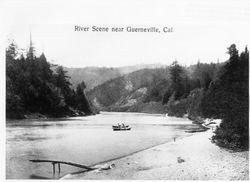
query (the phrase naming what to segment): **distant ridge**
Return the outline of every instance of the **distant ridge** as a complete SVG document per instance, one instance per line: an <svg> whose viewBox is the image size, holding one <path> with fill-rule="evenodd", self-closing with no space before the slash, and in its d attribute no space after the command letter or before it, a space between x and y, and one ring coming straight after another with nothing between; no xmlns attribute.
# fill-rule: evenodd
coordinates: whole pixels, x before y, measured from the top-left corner
<svg viewBox="0 0 250 182"><path fill-rule="evenodd" d="M76 68L72 68L64 67L64 69L68 72L68 76L72 77L71 78L72 87L76 88L76 85L83 81L84 81L87 87L87 90L90 90L99 85L107 81L124 75L135 71L147 68L149 69L160 68L165 67L165 65L155 63L157 64L141 64L129 66L117 67L92 67Z"/></svg>

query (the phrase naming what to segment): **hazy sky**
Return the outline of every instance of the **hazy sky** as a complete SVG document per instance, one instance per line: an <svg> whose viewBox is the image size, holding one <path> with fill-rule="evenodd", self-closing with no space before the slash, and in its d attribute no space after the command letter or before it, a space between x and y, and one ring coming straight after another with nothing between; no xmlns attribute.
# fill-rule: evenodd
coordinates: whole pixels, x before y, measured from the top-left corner
<svg viewBox="0 0 250 182"><path fill-rule="evenodd" d="M68 1L36 0L8 0L0 2L2 17L6 39L11 38L15 40L19 47L27 49L29 42L29 32L32 31L32 38L38 54L44 52L49 61L69 67L102 66L118 66L131 65L143 63L156 63L169 64L175 60L185 65L196 63L199 58L201 62L209 62L224 61L229 57L226 53L226 49L230 44L235 43L240 51L247 45L249 45L250 19L250 1L246 0L211 0L207 1L203 0L176 0L172 1L124 0L97 1L93 0L89 1L78 1L72 0ZM173 27L174 33L114 33L74 32L74 25L89 26L128 27L126 26L139 27Z"/></svg>

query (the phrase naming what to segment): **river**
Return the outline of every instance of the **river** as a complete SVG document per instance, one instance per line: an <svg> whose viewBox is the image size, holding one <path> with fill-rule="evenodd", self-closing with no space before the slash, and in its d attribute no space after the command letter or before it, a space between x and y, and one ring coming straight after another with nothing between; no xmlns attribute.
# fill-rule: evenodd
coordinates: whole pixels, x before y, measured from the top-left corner
<svg viewBox="0 0 250 182"><path fill-rule="evenodd" d="M177 140L182 137L190 135L185 130L194 128L198 128L190 120L183 118L168 117L158 114L130 113L100 112L100 114L92 116L56 119L36 120L15 120L7 121L6 128L6 179L39 179L53 178L52 167L51 163L33 163L28 160L35 159L62 160L63 161L73 162L85 165L91 165L128 155L138 151L170 141ZM111 127L119 122L127 124L132 127L131 131L113 131ZM78 168L65 165L61 165L61 170L60 177L68 173L75 172L82 170ZM56 179L60 176L57 174Z"/></svg>

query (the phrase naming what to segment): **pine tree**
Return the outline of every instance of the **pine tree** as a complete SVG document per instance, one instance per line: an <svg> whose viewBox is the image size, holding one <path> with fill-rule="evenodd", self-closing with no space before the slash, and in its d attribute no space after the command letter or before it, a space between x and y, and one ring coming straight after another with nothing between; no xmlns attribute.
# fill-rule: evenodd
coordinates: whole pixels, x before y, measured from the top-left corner
<svg viewBox="0 0 250 182"><path fill-rule="evenodd" d="M72 93L70 88L71 82L70 84L69 77L67 75L67 71L64 70L62 66L60 66L56 68L55 83L57 87L59 87L66 103L67 104L71 103L70 102L71 95Z"/></svg>
<svg viewBox="0 0 250 182"><path fill-rule="evenodd" d="M175 99L178 100L184 93L183 83L182 80L183 80L182 77L183 70L181 66L179 65L177 61L174 61L170 67L170 71L171 85L172 88L175 93Z"/></svg>
<svg viewBox="0 0 250 182"><path fill-rule="evenodd" d="M84 88L85 90L86 86L84 82L81 82L81 83L77 85L76 91L76 95L77 109L85 113L86 114L90 114L92 112L89 104L87 99L85 95Z"/></svg>

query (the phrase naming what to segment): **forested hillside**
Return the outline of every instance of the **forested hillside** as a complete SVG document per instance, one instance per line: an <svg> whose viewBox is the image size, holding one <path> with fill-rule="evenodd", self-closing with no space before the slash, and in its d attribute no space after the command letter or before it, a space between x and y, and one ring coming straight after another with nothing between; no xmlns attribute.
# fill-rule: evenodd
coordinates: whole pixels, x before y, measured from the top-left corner
<svg viewBox="0 0 250 182"><path fill-rule="evenodd" d="M141 64L137 65L120 67L95 67L75 68L70 68L64 67L64 70L68 72L68 74L71 78L72 88L76 88L77 85L83 81L85 82L86 86L86 90L90 90L99 85L107 81L124 75L141 69L150 68L158 68L163 66L160 64Z"/></svg>
<svg viewBox="0 0 250 182"><path fill-rule="evenodd" d="M67 73L62 66L58 66L52 71L50 64L43 53L38 57L35 56L33 44L31 44L26 56L22 55L18 56L17 46L13 42L6 50L6 118L23 118L33 114L40 116L46 116L59 117L64 116L87 115L92 113L92 111L89 103L85 96L84 90L86 87L84 82L80 83L75 90L70 87L70 77L67 76Z"/></svg>
<svg viewBox="0 0 250 182"><path fill-rule="evenodd" d="M126 111L166 113L167 111L167 104L170 97L174 93L177 100L183 98L187 98L191 90L202 88L207 88L210 82L216 74L218 69L221 64L203 64L198 62L197 65L187 67L183 67L178 64L178 62L175 62L168 67L152 69L143 69L108 81L96 87L88 92L87 94L95 106L101 110L116 111ZM182 117L185 113L174 114ZM172 114L171 108L168 109L169 114Z"/></svg>
<svg viewBox="0 0 250 182"><path fill-rule="evenodd" d="M80 82L84 81L86 85L86 89L89 90L100 84L104 83L104 82L117 77L121 76L121 74L118 69L112 68L104 68L106 67L101 68L95 67L77 68L69 68L65 67L64 69L68 72L68 74L71 78L72 87L75 88L76 88L77 84L82 83Z"/></svg>
<svg viewBox="0 0 250 182"><path fill-rule="evenodd" d="M161 103L165 88L167 88L169 83L169 79L168 72L166 68L159 68L155 69L144 69L127 74L121 77L110 80L98 86L86 93L95 106L101 110L114 111L124 111L147 112L151 112L164 113L164 107ZM149 102L151 104L145 104ZM155 109L154 111L151 109ZM159 107L157 108L153 107Z"/></svg>

